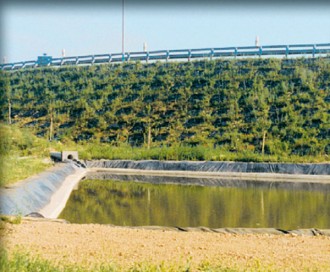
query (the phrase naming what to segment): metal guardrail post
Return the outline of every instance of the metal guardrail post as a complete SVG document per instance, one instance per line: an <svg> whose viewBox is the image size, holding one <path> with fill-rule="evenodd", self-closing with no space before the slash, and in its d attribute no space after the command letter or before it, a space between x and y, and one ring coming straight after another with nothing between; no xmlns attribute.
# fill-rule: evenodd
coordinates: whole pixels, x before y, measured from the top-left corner
<svg viewBox="0 0 330 272"><path fill-rule="evenodd" d="M286 52L285 56L288 57L289 53L289 45L287 45L286 48Z"/></svg>
<svg viewBox="0 0 330 272"><path fill-rule="evenodd" d="M214 49L212 47L210 54L210 60L212 60L214 55Z"/></svg>

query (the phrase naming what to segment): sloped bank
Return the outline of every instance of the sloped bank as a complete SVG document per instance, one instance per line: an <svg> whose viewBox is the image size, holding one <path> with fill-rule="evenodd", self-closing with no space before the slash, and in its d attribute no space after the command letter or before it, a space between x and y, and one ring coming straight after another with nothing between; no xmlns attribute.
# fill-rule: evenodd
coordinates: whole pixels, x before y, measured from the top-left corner
<svg viewBox="0 0 330 272"><path fill-rule="evenodd" d="M328 188L330 184L330 163L314 164L263 163L227 162L212 162L206 161L202 162L182 161L160 161L150 160L142 161L120 160L100 160L98 161L86 161L89 171L87 178L92 179L113 179L143 181L143 180L154 183L173 183L209 186L244 187L257 185L267 187L271 186L288 189L318 190Z"/></svg>
<svg viewBox="0 0 330 272"><path fill-rule="evenodd" d="M13 215L27 215L36 212L47 218L56 218L60 213L64 207L74 187L85 175L87 171L86 169L73 162L68 162L66 163L59 163L54 167L37 175L12 185L0 189L0 214Z"/></svg>
<svg viewBox="0 0 330 272"><path fill-rule="evenodd" d="M233 175L226 173L212 173L211 175L207 172L194 172L174 171L171 173L164 171L143 170L135 171L131 169L108 169L92 168L86 175L86 179L131 181L154 184L170 184L189 185L223 187L248 188L255 188L255 187L268 189L272 188L290 190L319 191L330 192L330 177L328 176L293 175L277 174L254 174L250 175L246 174L241 176L236 173Z"/></svg>
<svg viewBox="0 0 330 272"><path fill-rule="evenodd" d="M127 160L97 160L92 161L85 161L88 168L121 168L126 169L149 170L180 171L209 172L219 172L242 173L266 173L283 174L306 175L330 175L330 163L310 164L306 163L304 164L282 163L265 163L229 162L205 161L201 162L197 161L168 161L146 160L139 161Z"/></svg>

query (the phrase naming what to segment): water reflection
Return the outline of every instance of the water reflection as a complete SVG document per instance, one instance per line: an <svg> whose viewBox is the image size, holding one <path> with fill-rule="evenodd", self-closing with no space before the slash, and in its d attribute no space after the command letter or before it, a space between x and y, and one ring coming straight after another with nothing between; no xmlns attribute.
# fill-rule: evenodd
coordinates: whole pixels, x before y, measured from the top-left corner
<svg viewBox="0 0 330 272"><path fill-rule="evenodd" d="M246 182L244 188L228 187L163 184L156 184L111 180L84 180L79 185L78 190L73 191L67 204L60 217L68 220L73 223L95 223L134 226L151 225L190 227L204 226L213 228L228 227L271 227L287 229L308 228L330 228L330 197L326 191L292 190L270 187L255 186L250 182ZM130 180L140 178L137 176L129 176ZM173 184L173 179L169 181ZM190 183L186 180L186 184Z"/></svg>

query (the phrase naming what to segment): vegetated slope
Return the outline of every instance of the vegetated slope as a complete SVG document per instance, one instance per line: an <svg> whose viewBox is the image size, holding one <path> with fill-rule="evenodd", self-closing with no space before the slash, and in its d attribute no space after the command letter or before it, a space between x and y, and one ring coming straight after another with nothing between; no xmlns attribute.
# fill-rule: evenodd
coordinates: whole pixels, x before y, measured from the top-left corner
<svg viewBox="0 0 330 272"><path fill-rule="evenodd" d="M26 128L19 128L15 125L8 125L0 124L0 187L19 181L42 171L51 166L52 166L52 162L46 159L49 155L49 151L53 148L57 148L61 146L55 142L50 143L45 139L39 138L34 135Z"/></svg>
<svg viewBox="0 0 330 272"><path fill-rule="evenodd" d="M69 138L77 142L92 141L114 144L127 143L133 146L155 146L181 144L191 145L219 146L232 151L249 151L268 154L303 155L328 155L330 148L330 62L328 58L308 59L260 59L207 60L188 62L110 64L80 67L44 68L6 72L1 73L2 108L1 119L6 121L10 110L11 121L23 127L31 127L36 135L53 139Z"/></svg>

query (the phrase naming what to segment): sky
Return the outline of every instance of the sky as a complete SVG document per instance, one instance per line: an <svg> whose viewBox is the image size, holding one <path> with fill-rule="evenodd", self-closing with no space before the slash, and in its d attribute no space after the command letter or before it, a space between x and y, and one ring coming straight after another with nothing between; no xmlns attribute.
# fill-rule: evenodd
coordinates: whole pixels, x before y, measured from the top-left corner
<svg viewBox="0 0 330 272"><path fill-rule="evenodd" d="M233 46L253 46L258 35L260 45L310 43L330 43L330 3L314 1L307 2L295 1L295 5L283 1L276 4L261 2L238 2L234 4L224 1L204 1L196 2L182 1L154 2L150 1L138 2L131 0L125 0L125 51L143 51L143 43L147 44L147 50L202 48ZM72 1L67 3L59 1L48 1L22 2L13 0L2 2L1 7L1 37L0 62L13 62L31 60L35 60L44 53L54 57L60 57L64 48L66 56L114 53L121 52L122 48L122 0L96 1Z"/></svg>

